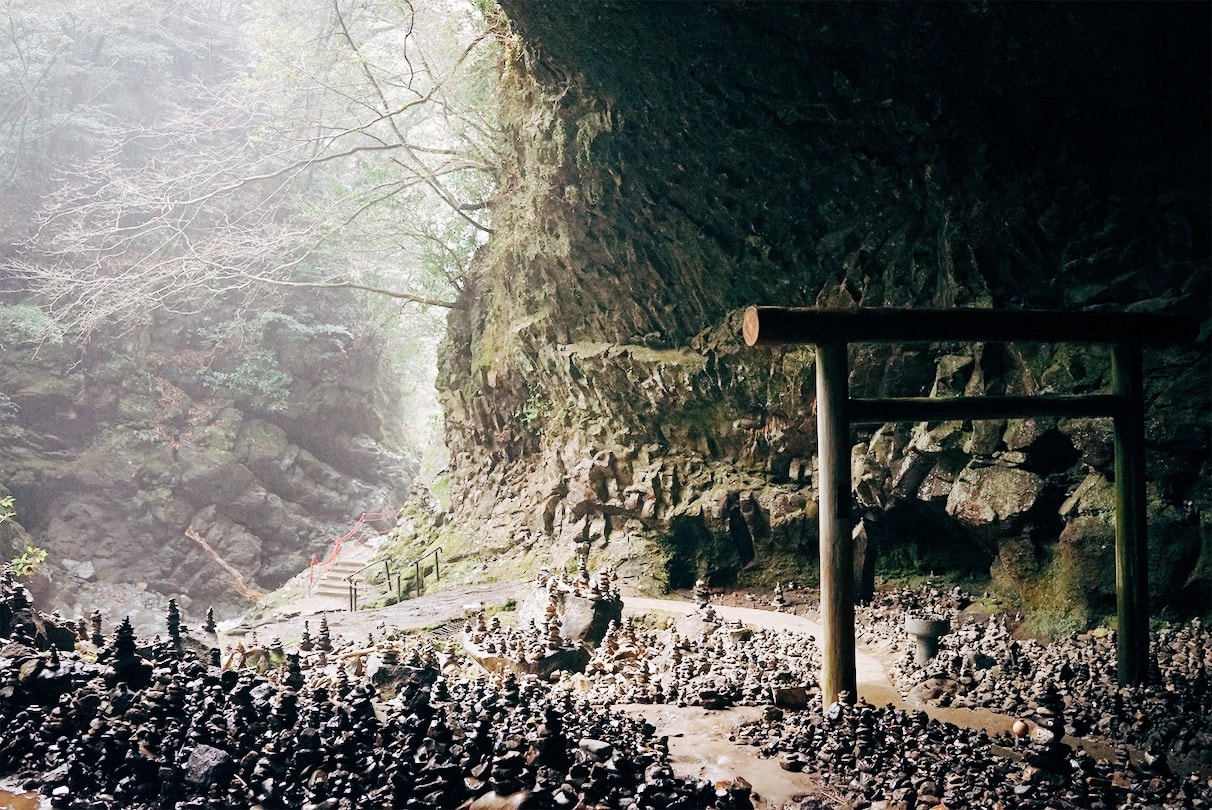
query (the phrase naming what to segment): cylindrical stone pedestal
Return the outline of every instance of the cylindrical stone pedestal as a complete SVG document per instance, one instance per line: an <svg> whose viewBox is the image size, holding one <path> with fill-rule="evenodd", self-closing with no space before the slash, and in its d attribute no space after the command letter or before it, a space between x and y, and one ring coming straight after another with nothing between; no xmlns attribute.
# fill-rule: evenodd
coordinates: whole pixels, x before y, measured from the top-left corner
<svg viewBox="0 0 1212 810"><path fill-rule="evenodd" d="M916 639L916 664L923 665L930 661L938 653L938 639L950 631L950 621L946 619L936 619L917 617L907 617L905 621L906 631Z"/></svg>

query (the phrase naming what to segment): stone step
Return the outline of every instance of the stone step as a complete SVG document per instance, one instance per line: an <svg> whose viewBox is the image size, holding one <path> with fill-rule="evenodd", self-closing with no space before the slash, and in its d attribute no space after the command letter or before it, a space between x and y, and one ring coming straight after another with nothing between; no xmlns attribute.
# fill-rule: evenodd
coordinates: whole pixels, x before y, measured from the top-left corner
<svg viewBox="0 0 1212 810"><path fill-rule="evenodd" d="M349 598L350 584L347 577L353 577L357 585L357 597L359 602L376 597L387 587L383 566L365 568L373 556L374 550L362 545L343 548L341 555L334 561L325 565L317 565L313 570L314 579L310 590L311 596L347 602Z"/></svg>
<svg viewBox="0 0 1212 810"><path fill-rule="evenodd" d="M368 560L364 560L349 558L341 558L326 566L316 566L329 571L340 571L345 574L362 569L367 565Z"/></svg>
<svg viewBox="0 0 1212 810"><path fill-rule="evenodd" d="M349 583L343 580L318 580L312 584L311 589L313 593L322 590L327 590L331 591L336 590L348 591Z"/></svg>
<svg viewBox="0 0 1212 810"><path fill-rule="evenodd" d="M316 581L311 590L312 595L320 595L347 596L349 592L349 582L342 578L329 579L325 578ZM380 592L381 588L375 584L359 579L357 583L357 589L360 599L363 595Z"/></svg>
<svg viewBox="0 0 1212 810"><path fill-rule="evenodd" d="M367 577L362 575L353 576L353 580L357 583L359 588L372 587L380 587L384 585L384 581L382 576ZM318 585L324 583L328 583L339 584L344 587L348 585L349 581L345 575L338 575L334 573L333 575L318 577L313 580L313 585Z"/></svg>
<svg viewBox="0 0 1212 810"><path fill-rule="evenodd" d="M361 572L365 565L364 563L335 563L330 566L321 567L315 572L317 576L322 575L331 575L343 577L357 572ZM367 569L367 573L375 569Z"/></svg>
<svg viewBox="0 0 1212 810"><path fill-rule="evenodd" d="M339 604L343 609L349 605L350 594L348 588L333 589L317 589L312 592L312 597L331 601L335 604ZM374 600L379 596L379 592L373 589L358 588L356 598L359 605L365 605L368 600Z"/></svg>
<svg viewBox="0 0 1212 810"><path fill-rule="evenodd" d="M340 581L319 581L315 583L311 589L313 593L324 591L348 591L350 584L342 580ZM359 590L363 589L363 586L359 585Z"/></svg>
<svg viewBox="0 0 1212 810"><path fill-rule="evenodd" d="M349 593L347 589L335 590L317 590L310 594L314 597L329 598L342 601L347 601L349 597ZM361 598L361 593L358 597Z"/></svg>
<svg viewBox="0 0 1212 810"><path fill-rule="evenodd" d="M348 580L343 576L334 575L315 578L312 583L313 587L318 587L322 585L328 585L344 587L348 586Z"/></svg>

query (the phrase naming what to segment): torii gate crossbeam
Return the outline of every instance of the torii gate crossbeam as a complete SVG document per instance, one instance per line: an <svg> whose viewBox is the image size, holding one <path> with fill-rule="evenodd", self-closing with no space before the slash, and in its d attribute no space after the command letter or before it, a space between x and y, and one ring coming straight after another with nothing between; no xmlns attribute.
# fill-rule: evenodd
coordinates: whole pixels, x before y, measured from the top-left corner
<svg viewBox="0 0 1212 810"><path fill-rule="evenodd" d="M747 345L808 344L815 345L819 476L818 483L821 581L822 695L827 704L844 691L856 700L853 563L850 510L850 429L852 424L1055 416L1094 416L1114 419L1116 515L1117 673L1119 684L1143 683L1147 678L1149 656L1142 346L1178 345L1195 343L1200 326L1197 318L1138 313L1010 311L969 309L939 310L872 309L864 310L820 310L808 308L749 307L744 314L743 333ZM875 342L1028 342L1109 344L1112 348L1112 393L1086 396L869 399L850 399L848 387L848 344Z"/></svg>

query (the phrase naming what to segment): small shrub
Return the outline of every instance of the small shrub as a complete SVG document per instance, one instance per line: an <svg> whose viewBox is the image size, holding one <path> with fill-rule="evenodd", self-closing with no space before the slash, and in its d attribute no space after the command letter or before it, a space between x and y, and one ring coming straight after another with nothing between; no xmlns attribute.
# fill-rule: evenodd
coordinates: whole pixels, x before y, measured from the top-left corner
<svg viewBox="0 0 1212 810"><path fill-rule="evenodd" d="M47 559L48 551L44 548L27 545L22 553L7 562L4 566L18 577L27 577L36 572L38 568Z"/></svg>
<svg viewBox="0 0 1212 810"><path fill-rule="evenodd" d="M11 346L45 342L57 344L62 342L65 334L63 327L37 307L24 304L0 306L0 346L6 345Z"/></svg>
<svg viewBox="0 0 1212 810"><path fill-rule="evenodd" d="M217 393L228 395L249 405L271 413L284 411L289 403L289 389L293 378L279 367L276 357L269 351L259 348L248 353L242 361L231 371L204 371L201 376L203 384Z"/></svg>

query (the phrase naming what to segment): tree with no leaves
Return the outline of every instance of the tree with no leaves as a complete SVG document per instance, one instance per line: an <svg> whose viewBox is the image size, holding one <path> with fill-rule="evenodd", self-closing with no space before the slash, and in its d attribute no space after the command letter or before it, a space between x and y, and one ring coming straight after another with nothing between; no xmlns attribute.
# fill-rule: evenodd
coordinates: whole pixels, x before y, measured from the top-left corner
<svg viewBox="0 0 1212 810"><path fill-rule="evenodd" d="M316 0L257 0L247 5L212 0L209 15L156 3L137 31L123 18L130 0L96 0L82 7L61 0L40 6L15 0L6 7L10 30L41 31L40 47L31 51L29 33L0 38L0 71L26 78L2 102L26 116L0 135L0 164L8 173L7 192L44 185L41 210L32 231L8 251L7 270L36 301L80 333L143 322L155 312L194 313L218 300L241 303L272 287L353 288L429 306L451 307L472 252L490 231L489 205L496 182L496 131L488 102L496 63L493 38L481 13L455 2ZM27 166L38 157L44 174L55 149L71 154L51 182L42 174L32 181ZM113 83L151 89L147 117L140 117L135 88L116 95ZM93 88L88 72L105 66L111 84ZM98 122L63 131L48 122L55 119ZM90 15L96 17L73 28L64 23Z"/></svg>

